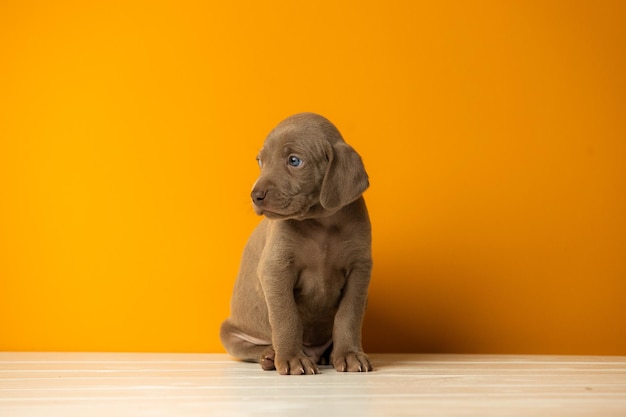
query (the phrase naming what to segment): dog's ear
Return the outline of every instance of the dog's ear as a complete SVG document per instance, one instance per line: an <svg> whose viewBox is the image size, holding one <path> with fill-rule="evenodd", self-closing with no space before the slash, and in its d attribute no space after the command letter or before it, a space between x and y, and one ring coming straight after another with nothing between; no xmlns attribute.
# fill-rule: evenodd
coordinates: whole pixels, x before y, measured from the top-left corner
<svg viewBox="0 0 626 417"><path fill-rule="evenodd" d="M337 209L357 199L369 186L369 180L360 156L354 149L344 142L338 142L332 145L329 144L326 151L328 159L328 163L322 184L320 195L320 202L323 208L328 209Z"/></svg>

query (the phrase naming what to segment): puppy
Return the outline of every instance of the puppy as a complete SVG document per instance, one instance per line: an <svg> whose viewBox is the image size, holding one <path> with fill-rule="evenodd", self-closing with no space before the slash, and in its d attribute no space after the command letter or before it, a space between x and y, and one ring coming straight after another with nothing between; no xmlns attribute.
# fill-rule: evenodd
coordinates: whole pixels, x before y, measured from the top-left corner
<svg viewBox="0 0 626 417"><path fill-rule="evenodd" d="M231 315L222 325L220 335L222 343L230 354L246 361L259 362L264 370L276 370L281 374L319 374L317 363L331 363L337 371L365 372L373 369L361 343L361 331L372 265L371 252L371 228L368 214L362 194L369 186L368 178L360 157L343 139L336 127L324 117L309 112L288 117L270 132L257 158L262 172L250 192L255 213L266 216L251 235L243 253L239 274L235 283L231 303Z"/></svg>

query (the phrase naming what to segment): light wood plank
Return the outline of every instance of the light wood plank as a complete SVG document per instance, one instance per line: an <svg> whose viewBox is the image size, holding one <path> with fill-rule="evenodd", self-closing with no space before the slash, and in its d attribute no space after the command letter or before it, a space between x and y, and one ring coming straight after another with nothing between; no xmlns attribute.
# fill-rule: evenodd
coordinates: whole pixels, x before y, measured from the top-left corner
<svg viewBox="0 0 626 417"><path fill-rule="evenodd" d="M35 353L0 353L0 417L61 416L236 416L259 415L286 416L450 416L626 416L626 357L509 356L497 355L372 355L377 370L366 374L341 374L328 367L322 367L322 374L313 376L287 377L262 371L258 365L235 361L225 355L209 354Z"/></svg>

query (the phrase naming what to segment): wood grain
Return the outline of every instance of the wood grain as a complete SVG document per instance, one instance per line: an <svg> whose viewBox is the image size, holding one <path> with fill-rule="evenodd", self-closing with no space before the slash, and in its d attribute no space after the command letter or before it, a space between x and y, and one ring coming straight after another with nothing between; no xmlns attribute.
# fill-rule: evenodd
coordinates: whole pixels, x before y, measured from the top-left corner
<svg viewBox="0 0 626 417"><path fill-rule="evenodd" d="M471 355L371 355L377 370L366 374L343 374L323 366L321 375L288 377L262 371L258 365L239 362L220 354L134 354L112 353L10 353L0 353L0 417L61 416L65 417L84 416L271 416L492 416L626 416L626 357Z"/></svg>

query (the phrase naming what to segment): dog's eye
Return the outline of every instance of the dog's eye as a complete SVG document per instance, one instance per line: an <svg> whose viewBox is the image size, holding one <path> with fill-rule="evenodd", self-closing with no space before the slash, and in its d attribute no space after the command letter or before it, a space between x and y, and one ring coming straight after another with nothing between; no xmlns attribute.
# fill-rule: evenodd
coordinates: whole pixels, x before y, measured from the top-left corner
<svg viewBox="0 0 626 417"><path fill-rule="evenodd" d="M256 158L257 162L260 168L261 166L262 168L262 160L260 158Z"/></svg>
<svg viewBox="0 0 626 417"><path fill-rule="evenodd" d="M288 158L288 164L293 167L298 167L302 165L303 163L303 161L297 157L293 155L290 155Z"/></svg>

